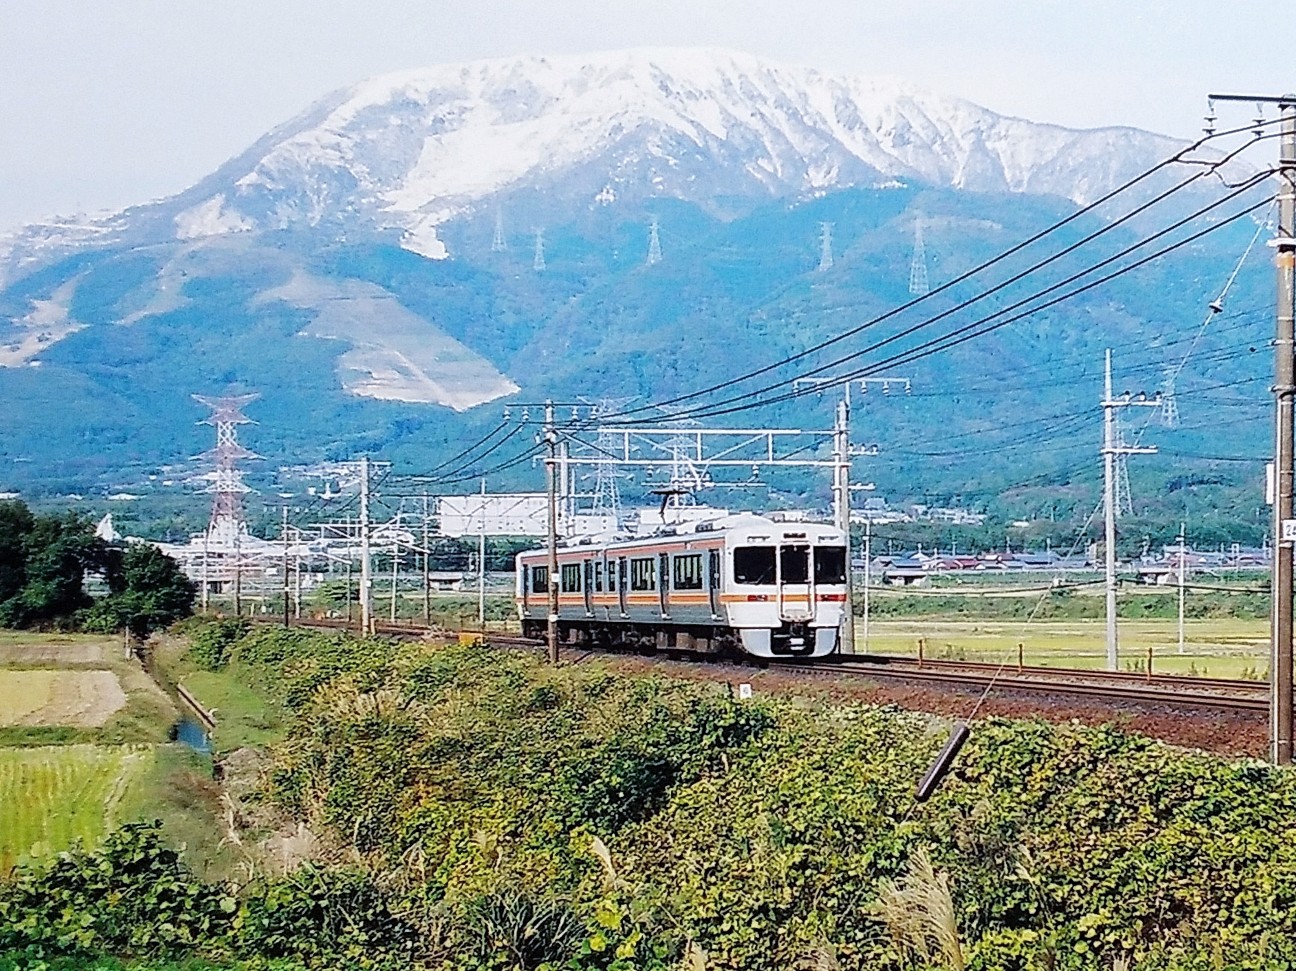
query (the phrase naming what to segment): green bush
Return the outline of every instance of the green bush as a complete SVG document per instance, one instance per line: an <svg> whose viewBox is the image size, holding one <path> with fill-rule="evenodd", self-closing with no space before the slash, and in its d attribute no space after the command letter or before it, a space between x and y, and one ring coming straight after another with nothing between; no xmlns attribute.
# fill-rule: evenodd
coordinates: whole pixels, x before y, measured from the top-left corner
<svg viewBox="0 0 1296 971"><path fill-rule="evenodd" d="M100 954L166 955L184 953L227 935L238 907L237 900L220 888L196 882L175 851L162 844L158 824L129 824L109 835L99 851L77 850L62 854L48 869L21 871L15 881L0 886L0 953L17 952L34 959L57 955Z"/></svg>
<svg viewBox="0 0 1296 971"><path fill-rule="evenodd" d="M287 738L273 752L260 797L293 821L305 822L348 868L311 868L234 892L195 883L138 832L64 870L22 874L0 893L0 949L26 948L34 955L158 955L460 971L541 968L568 971L675 971L682 967L776 971L805 967L895 971L957 966L984 971L1112 969L1119 959L1132 971L1296 968L1296 776L1258 763L1180 752L1115 728L982 720L935 798L917 807L912 790L946 736L936 720L897 709L818 699L735 699L725 685L622 674L596 660L555 670L528 652L401 644L259 627L228 644L228 670L269 685L292 710ZM145 861L138 877L116 871L135 852Z"/></svg>
<svg viewBox="0 0 1296 971"><path fill-rule="evenodd" d="M223 619L204 623L195 627L189 637L189 655L203 670L218 671L225 667L229 660L231 650L235 642L248 633L251 624L243 619Z"/></svg>

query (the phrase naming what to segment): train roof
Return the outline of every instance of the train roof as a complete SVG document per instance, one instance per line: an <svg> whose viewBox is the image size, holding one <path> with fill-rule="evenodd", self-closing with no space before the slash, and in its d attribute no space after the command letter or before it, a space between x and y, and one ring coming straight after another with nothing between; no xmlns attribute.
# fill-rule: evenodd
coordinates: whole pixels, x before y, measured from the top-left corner
<svg viewBox="0 0 1296 971"><path fill-rule="evenodd" d="M765 534L764 539L775 536L820 537L825 533L840 535L840 530L828 524L799 521L785 522L750 513L729 514L708 520L691 521L662 527L648 534L606 533L559 540L559 550L568 551L591 547L630 547L647 543L656 543L676 537L707 536L730 533L741 534ZM530 550L523 554L539 552L544 550Z"/></svg>

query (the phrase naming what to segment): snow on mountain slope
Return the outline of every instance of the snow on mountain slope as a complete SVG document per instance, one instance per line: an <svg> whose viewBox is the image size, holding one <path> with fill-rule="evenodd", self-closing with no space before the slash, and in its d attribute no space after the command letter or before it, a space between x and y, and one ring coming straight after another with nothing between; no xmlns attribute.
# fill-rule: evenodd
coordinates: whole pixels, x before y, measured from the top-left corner
<svg viewBox="0 0 1296 971"><path fill-rule="evenodd" d="M562 187L582 202L672 197L706 204L718 198L798 198L831 188L907 179L974 190L1053 194L1084 203L1168 155L1180 142L1134 129L1073 130L1006 117L957 98L934 94L899 80L830 76L812 69L782 66L730 51L662 49L563 57L520 57L443 66L377 77L326 97L183 194L89 224L45 224L0 242L0 286L46 258L84 247L288 228L339 234L361 231L395 234L412 250L435 259L448 255L436 227L498 195L553 194Z"/></svg>

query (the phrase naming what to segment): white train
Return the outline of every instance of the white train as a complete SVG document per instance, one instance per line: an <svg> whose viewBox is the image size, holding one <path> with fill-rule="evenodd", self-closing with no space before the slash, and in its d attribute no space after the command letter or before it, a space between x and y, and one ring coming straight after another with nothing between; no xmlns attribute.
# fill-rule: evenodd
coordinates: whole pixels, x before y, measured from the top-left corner
<svg viewBox="0 0 1296 971"><path fill-rule="evenodd" d="M716 653L739 651L762 658L821 657L834 652L847 603L845 537L834 527L807 523L784 523L753 515L739 515L665 528L652 536L629 538L588 538L564 543L558 550L559 590L558 633L562 643ZM548 620L549 575L547 550L535 550L518 554L516 598L524 636L544 636Z"/></svg>

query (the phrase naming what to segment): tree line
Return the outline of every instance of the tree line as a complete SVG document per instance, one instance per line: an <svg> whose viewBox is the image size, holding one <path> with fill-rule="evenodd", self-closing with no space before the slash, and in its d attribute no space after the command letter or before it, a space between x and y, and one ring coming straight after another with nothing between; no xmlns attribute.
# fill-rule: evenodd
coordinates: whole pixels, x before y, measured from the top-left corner
<svg viewBox="0 0 1296 971"><path fill-rule="evenodd" d="M96 535L93 521L79 513L35 514L22 500L0 501L0 627L32 629L51 628L109 632L126 630L139 639L191 613L196 590L173 559L151 544L109 543ZM92 576L100 577L108 593L100 598L88 594L85 581Z"/></svg>

